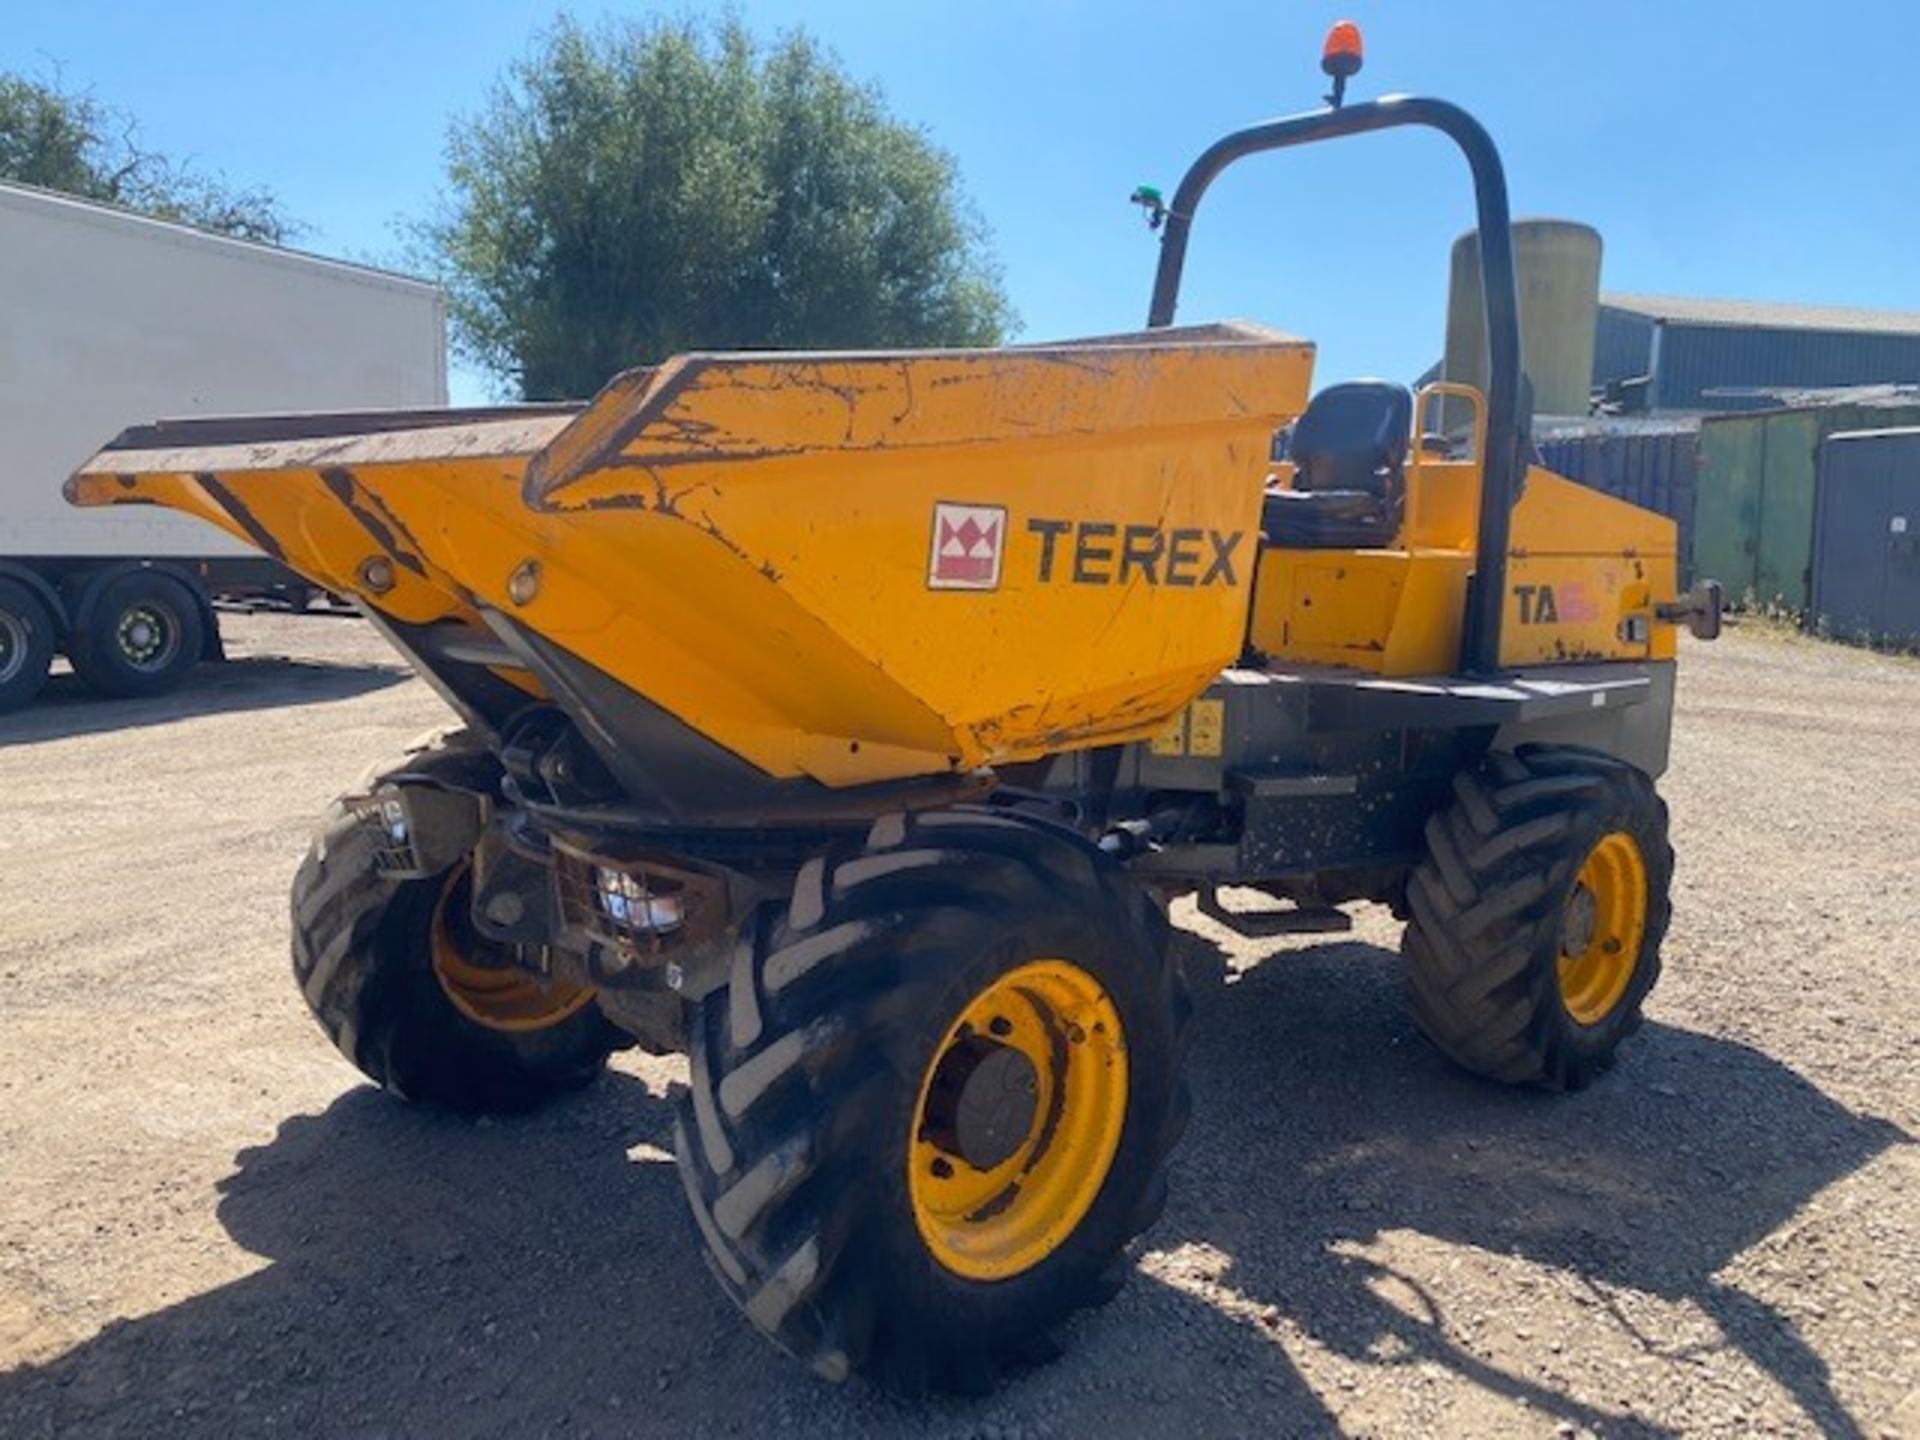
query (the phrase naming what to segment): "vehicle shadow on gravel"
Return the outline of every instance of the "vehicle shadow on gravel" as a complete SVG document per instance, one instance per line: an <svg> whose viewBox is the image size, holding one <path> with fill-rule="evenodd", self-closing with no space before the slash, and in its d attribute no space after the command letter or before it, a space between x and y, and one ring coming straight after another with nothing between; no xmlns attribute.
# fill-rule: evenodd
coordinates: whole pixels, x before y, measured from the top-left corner
<svg viewBox="0 0 1920 1440"><path fill-rule="evenodd" d="M1228 1257L1215 1283L1267 1310L1265 1325L1295 1324L1322 1348L1379 1370L1433 1365L1557 1419L1614 1433L1659 1433L1616 1388L1602 1408L1580 1402L1547 1378L1557 1373L1596 1385L1579 1360L1550 1350L1568 1307L1580 1306L1687 1387L1700 1348L1733 1348L1787 1391L1811 1424L1830 1437L1862 1434L1831 1390L1827 1366L1788 1317L1715 1275L1787 1222L1816 1194L1910 1137L1889 1121L1849 1111L1788 1067L1745 1045L1652 1022L1629 1041L1614 1072L1581 1094L1553 1095L1494 1086L1458 1071L1420 1038L1402 1002L1399 957L1374 945L1344 942L1274 956L1223 983L1224 957L1205 939L1182 937L1201 1000L1193 1075L1197 1121L1179 1160L1196 1201L1172 1207L1155 1246L1200 1243ZM1479 1315L1445 1315L1427 1284L1365 1255L1383 1235L1400 1230L1558 1271L1545 1296L1507 1293ZM1698 1306L1724 1337L1693 1344L1637 1328L1626 1291ZM1521 1357L1514 1372L1475 1353L1491 1344ZM1479 1333L1473 1351L1450 1338L1464 1320ZM1262 1180L1237 1187L1210 1182L1247 1173Z"/></svg>
<svg viewBox="0 0 1920 1440"><path fill-rule="evenodd" d="M96 696L69 671L53 675L39 698L24 710L0 717L0 746L24 745L104 732L127 730L208 715L304 705L349 699L409 680L413 672L399 664L345 665L275 656L256 656L200 664L177 691L153 698L123 699Z"/></svg>
<svg viewBox="0 0 1920 1440"><path fill-rule="evenodd" d="M618 1069L588 1091L530 1117L474 1123L408 1107L361 1085L318 1114L288 1118L270 1142L241 1151L217 1201L217 1216L236 1244L264 1261L259 1271L144 1317L118 1322L54 1359L0 1375L0 1436L53 1437L395 1436L844 1435L1068 1437L1099 1429L1135 1434L1146 1409L1164 1416L1156 1434L1222 1434L1242 1427L1206 1370L1190 1388L1191 1336L1140 1312L1157 1287L1136 1283L1101 1316L1082 1322L1067 1360L1018 1377L993 1398L902 1401L859 1382L837 1387L816 1379L754 1335L707 1276L671 1157L671 1106L643 1083ZM1291 1376L1280 1412L1294 1427L1323 1431L1332 1424L1308 1390Z"/></svg>
<svg viewBox="0 0 1920 1440"><path fill-rule="evenodd" d="M1338 1426L1277 1339L1285 1328L1367 1370L1364 1388L1415 1382L1423 1362L1470 1386L1530 1403L1536 1413L1621 1434L1621 1404L1585 1405L1552 1381L1552 1366L1497 1364L1457 1344L1421 1280L1354 1253L1388 1232L1410 1231L1546 1265L1631 1330L1616 1294L1629 1289L1696 1303L1830 1435L1854 1434L1819 1361L1785 1318L1713 1280L1714 1273L1825 1187L1901 1138L1893 1128L1838 1107L1786 1068L1744 1047L1656 1025L1639 1037L1620 1072L1585 1095L1557 1098L1507 1092L1458 1075L1420 1042L1401 1013L1394 958L1368 945L1340 944L1269 960L1203 1001L1192 1067L1197 1113L1144 1274L1106 1310L1076 1322L1066 1358L983 1400L897 1401L861 1384L829 1388L755 1338L704 1274L670 1157L668 1102L625 1071L534 1117L474 1123L411 1109L362 1086L241 1153L216 1202L219 1221L261 1269L150 1315L117 1323L54 1359L0 1376L0 1435L356 1435L868 1434L1028 1437L1329 1433ZM1217 1258L1210 1296L1166 1276L1197 1252ZM1663 1354L1661 1336L1635 1336L1647 1353Z"/></svg>

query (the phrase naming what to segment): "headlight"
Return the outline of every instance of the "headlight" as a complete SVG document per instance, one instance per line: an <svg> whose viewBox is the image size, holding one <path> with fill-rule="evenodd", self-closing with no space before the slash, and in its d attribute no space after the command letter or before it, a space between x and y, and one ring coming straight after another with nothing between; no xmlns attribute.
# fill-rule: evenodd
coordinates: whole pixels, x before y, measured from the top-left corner
<svg viewBox="0 0 1920 1440"><path fill-rule="evenodd" d="M618 929L663 935L678 929L685 921L684 896L672 882L599 865L595 872L597 902L602 913Z"/></svg>

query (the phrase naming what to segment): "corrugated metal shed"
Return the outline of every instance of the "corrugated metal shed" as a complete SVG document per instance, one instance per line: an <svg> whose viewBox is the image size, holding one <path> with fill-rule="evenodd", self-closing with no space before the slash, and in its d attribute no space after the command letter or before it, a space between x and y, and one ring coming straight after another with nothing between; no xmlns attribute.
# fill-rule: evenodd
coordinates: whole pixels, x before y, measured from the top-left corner
<svg viewBox="0 0 1920 1440"><path fill-rule="evenodd" d="M1837 433L1825 440L1820 453L1813 569L1812 623L1841 637L1904 646L1920 645L1920 427Z"/></svg>
<svg viewBox="0 0 1920 1440"><path fill-rule="evenodd" d="M1683 577L1690 572L1700 425L1697 420L1654 417L1552 419L1537 420L1534 433L1545 466L1556 473L1677 521Z"/></svg>
<svg viewBox="0 0 1920 1440"><path fill-rule="evenodd" d="M1692 556L1695 574L1721 580L1732 603L1783 607L1799 614L1810 610L1817 457L1823 440L1836 432L1920 425L1920 405L1895 395L1882 400L1773 410L1762 414L1706 416L1701 428Z"/></svg>
<svg viewBox="0 0 1920 1440"><path fill-rule="evenodd" d="M1596 336L1595 383L1599 385L1650 374L1655 378L1647 404L1657 410L1735 410L1765 408L1772 401L1748 392L1789 387L1828 387L1883 383L1920 383L1920 313L1603 293Z"/></svg>
<svg viewBox="0 0 1920 1440"><path fill-rule="evenodd" d="M1634 379L1651 373L1654 322L1647 317L1610 306L1603 295L1597 318L1593 380L1596 387L1615 382Z"/></svg>
<svg viewBox="0 0 1920 1440"><path fill-rule="evenodd" d="M1602 295L1600 302L1612 309L1642 316L1649 320L1697 326L1748 329L1782 329L1920 335L1920 312L1692 297L1653 296L1613 292Z"/></svg>

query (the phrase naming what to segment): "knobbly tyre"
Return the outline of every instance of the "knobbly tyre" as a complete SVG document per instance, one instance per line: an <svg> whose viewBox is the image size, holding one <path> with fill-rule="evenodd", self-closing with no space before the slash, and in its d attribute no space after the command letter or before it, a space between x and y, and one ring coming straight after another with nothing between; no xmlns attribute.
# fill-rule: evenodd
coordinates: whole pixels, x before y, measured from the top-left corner
<svg viewBox="0 0 1920 1440"><path fill-rule="evenodd" d="M1464 111L1424 98L1341 104L1359 44L1344 28L1329 47L1329 108L1227 135L1199 158L1169 204L1145 195L1163 239L1147 331L1025 350L684 356L616 378L589 406L161 423L124 432L69 482L76 504L169 504L264 542L315 585L351 595L462 721L338 802L293 884L295 978L331 1039L370 1078L402 1097L466 1111L522 1110L587 1083L622 1043L690 1057L674 1140L690 1209L711 1269L754 1325L821 1375L975 1391L1049 1351L1059 1321L1112 1295L1166 1196L1168 1157L1189 1118L1181 1071L1192 1005L1169 949L1164 898L1195 891L1206 914L1248 935L1339 929L1355 900L1396 907L1414 1016L1441 1051L1511 1084L1579 1088L1611 1065L1658 973L1673 859L1657 790L1671 727L1677 628L1717 629L1718 591L1677 592L1674 524L1530 466L1506 191L1495 147ZM1309 401L1310 345L1247 325L1172 327L1189 227L1210 180L1250 154L1407 124L1456 141L1475 177L1492 363L1489 390L1336 384ZM1436 438L1421 423L1443 397L1472 421ZM1223 906L1224 886L1264 891L1265 910Z"/></svg>

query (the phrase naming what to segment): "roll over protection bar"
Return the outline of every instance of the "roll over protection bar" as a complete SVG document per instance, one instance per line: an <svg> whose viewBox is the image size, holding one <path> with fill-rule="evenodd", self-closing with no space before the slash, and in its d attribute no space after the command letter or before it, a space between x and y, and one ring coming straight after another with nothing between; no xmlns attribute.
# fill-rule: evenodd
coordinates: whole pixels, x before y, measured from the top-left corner
<svg viewBox="0 0 1920 1440"><path fill-rule="evenodd" d="M1508 195L1503 165L1490 135L1469 113L1449 102L1424 97L1392 96L1274 120L1229 133L1205 150L1186 172L1167 210L1147 327L1163 328L1173 323L1193 216L1210 183L1229 165L1254 154L1402 126L1421 126L1439 131L1453 140L1467 160L1474 180L1489 350L1486 436L1475 567L1468 588L1463 657L1467 672L1485 675L1499 670L1500 639L1511 514L1527 464L1529 416L1524 413L1521 341Z"/></svg>

